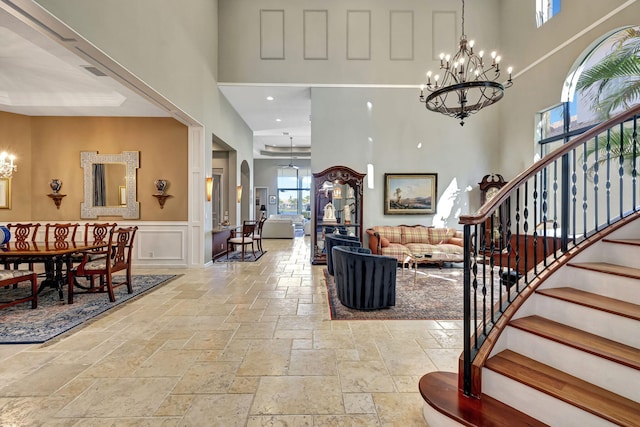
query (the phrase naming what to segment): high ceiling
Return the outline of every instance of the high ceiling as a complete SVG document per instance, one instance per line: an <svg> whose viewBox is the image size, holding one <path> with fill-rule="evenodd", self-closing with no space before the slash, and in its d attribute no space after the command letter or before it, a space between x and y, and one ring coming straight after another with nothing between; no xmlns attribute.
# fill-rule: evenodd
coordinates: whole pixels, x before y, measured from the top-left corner
<svg viewBox="0 0 640 427"><path fill-rule="evenodd" d="M170 117L168 111L134 92L114 79L105 75L85 60L0 8L0 110L30 116L119 116ZM298 87L228 85L220 85L221 91L254 133L254 158L289 158L291 151L289 137L293 137L295 157L308 157L310 142L310 87ZM272 101L267 100L268 96L274 97Z"/></svg>

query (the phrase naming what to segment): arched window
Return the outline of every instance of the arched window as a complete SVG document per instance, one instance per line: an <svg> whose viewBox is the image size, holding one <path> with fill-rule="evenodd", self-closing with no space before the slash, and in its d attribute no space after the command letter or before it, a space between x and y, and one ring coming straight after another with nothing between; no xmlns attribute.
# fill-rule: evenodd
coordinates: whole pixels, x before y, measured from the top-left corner
<svg viewBox="0 0 640 427"><path fill-rule="evenodd" d="M605 35L585 50L575 62L564 83L561 98L562 102L537 114L536 138L539 145L541 156L600 122L640 102L640 27L627 27Z"/></svg>

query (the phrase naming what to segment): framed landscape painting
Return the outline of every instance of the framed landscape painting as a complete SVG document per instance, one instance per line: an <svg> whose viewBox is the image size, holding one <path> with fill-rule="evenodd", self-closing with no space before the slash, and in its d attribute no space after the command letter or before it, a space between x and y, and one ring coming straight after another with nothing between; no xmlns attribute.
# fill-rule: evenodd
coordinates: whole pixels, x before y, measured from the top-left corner
<svg viewBox="0 0 640 427"><path fill-rule="evenodd" d="M385 174L384 203L384 214L390 215L429 214L435 213L437 198L437 174L406 174Z"/></svg>

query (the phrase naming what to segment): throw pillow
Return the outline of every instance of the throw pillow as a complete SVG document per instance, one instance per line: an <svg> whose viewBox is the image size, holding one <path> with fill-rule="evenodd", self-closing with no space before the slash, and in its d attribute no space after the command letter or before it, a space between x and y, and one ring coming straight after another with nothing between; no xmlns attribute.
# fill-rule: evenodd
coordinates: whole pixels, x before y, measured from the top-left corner
<svg viewBox="0 0 640 427"><path fill-rule="evenodd" d="M381 237L380 239L381 247L388 247L390 243L388 239L384 237Z"/></svg>
<svg viewBox="0 0 640 427"><path fill-rule="evenodd" d="M451 237L448 241L447 243L452 244L454 244L460 246L464 246L464 240L463 238Z"/></svg>

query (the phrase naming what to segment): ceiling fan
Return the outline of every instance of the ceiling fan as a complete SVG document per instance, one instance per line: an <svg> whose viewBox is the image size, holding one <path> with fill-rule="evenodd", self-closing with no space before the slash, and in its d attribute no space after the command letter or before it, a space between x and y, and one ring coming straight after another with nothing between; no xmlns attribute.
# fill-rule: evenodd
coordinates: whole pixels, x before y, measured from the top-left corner
<svg viewBox="0 0 640 427"><path fill-rule="evenodd" d="M294 137L290 136L290 163L286 166L282 166L284 167L292 169L299 169L299 167L295 165L294 166L293 159L293 141L292 143L293 138Z"/></svg>

